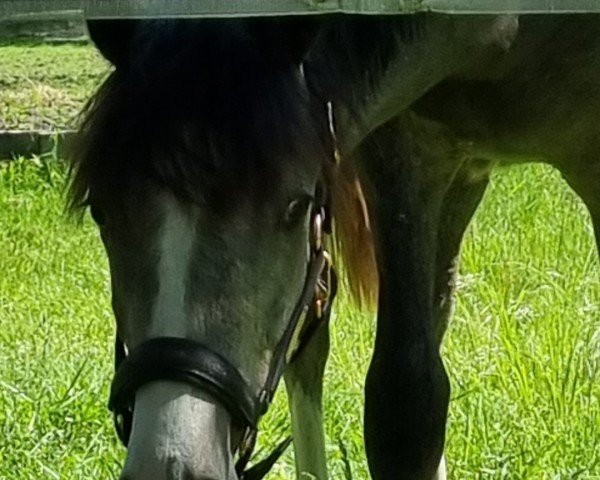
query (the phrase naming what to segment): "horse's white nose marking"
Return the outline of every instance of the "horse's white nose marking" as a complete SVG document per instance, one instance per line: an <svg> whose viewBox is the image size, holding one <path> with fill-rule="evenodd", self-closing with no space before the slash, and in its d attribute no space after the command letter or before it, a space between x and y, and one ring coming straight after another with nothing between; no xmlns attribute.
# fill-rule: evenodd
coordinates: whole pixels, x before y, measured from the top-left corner
<svg viewBox="0 0 600 480"><path fill-rule="evenodd" d="M187 274L193 248L195 229L195 223L189 214L184 211L179 203L172 195L164 194L161 199L163 212L159 246L160 252L158 267L159 293L154 303L150 337L167 336L178 336L185 337L187 332L186 325L186 307L185 303Z"/></svg>
<svg viewBox="0 0 600 480"><path fill-rule="evenodd" d="M122 479L139 480L168 480L184 478L203 479L236 480L234 462L230 448L231 440L230 434L231 418L226 409L214 401L209 395L183 383L164 381L149 383L139 389L136 398L132 433L128 448L128 454L124 468Z"/></svg>

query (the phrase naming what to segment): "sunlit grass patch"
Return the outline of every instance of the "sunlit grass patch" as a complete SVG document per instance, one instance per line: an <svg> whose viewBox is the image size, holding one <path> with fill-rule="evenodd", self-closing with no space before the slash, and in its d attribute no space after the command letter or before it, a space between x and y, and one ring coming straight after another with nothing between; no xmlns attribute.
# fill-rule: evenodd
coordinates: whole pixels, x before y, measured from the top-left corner
<svg viewBox="0 0 600 480"><path fill-rule="evenodd" d="M39 42L20 42L14 45L0 42L0 130L58 130L73 127L78 114L89 97L109 70L109 66L94 49L92 45L68 44L58 46L39 44Z"/></svg>
<svg viewBox="0 0 600 480"><path fill-rule="evenodd" d="M451 466L456 478L574 478L592 478L600 473L600 389L599 378L600 354L600 274L591 224L584 206L566 186L557 173L548 167L531 166L515 168L496 175L494 185L467 237L463 253L462 279L457 310L444 350L454 385L449 434Z"/></svg>
<svg viewBox="0 0 600 480"><path fill-rule="evenodd" d="M108 309L106 262L90 223L79 226L65 218L62 196L65 174L63 165L51 160L21 160L0 166L0 273L0 478L12 479L21 478L110 478L116 464L116 450L106 410L106 380L111 368L109 357L112 322Z"/></svg>

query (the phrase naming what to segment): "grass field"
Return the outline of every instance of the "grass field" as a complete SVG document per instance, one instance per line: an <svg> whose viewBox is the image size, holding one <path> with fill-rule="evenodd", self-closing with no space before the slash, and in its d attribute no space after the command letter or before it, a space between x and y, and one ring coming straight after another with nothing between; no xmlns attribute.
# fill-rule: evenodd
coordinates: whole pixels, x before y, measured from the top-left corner
<svg viewBox="0 0 600 480"><path fill-rule="evenodd" d="M497 172L491 188L468 233L463 253L457 310L444 344L444 356L453 386L447 454L451 479L600 479L600 268L586 211L554 171L542 166L524 166ZM106 407L107 391L112 372L113 321L110 310L107 265L98 236L89 218L81 226L64 215L63 191L66 172L62 161L51 158L5 162L0 167L0 479L68 479L115 478L125 453L116 440ZM325 390L326 429L331 479L368 479L361 434L362 390L373 337L373 315L354 310L342 295L333 320L333 343ZM263 423L262 446L276 444L288 424L284 395L280 395ZM69 72L75 68L68 59L81 58L84 65L97 60L88 47L53 47L53 52ZM292 453L288 453L270 478L292 479ZM7 47L0 47L0 99L4 87L2 70ZM94 82L66 88L86 92ZM44 51L30 56L45 58Z"/></svg>
<svg viewBox="0 0 600 480"><path fill-rule="evenodd" d="M48 45L34 41L21 41L17 43L8 43L0 39L0 130L62 129L73 127L77 115L85 101L100 79L107 74L109 68L107 64L89 45Z"/></svg>

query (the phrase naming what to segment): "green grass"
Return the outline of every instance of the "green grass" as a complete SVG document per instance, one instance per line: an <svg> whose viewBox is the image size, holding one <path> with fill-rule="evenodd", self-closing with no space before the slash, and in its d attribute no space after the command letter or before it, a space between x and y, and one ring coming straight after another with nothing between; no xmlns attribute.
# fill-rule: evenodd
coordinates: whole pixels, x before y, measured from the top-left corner
<svg viewBox="0 0 600 480"><path fill-rule="evenodd" d="M67 44L58 46L41 44L34 41L22 41L16 44L8 44L0 42L0 130L17 129L25 130L60 129L73 127L75 119L85 102L99 82L109 72L109 66L90 45Z"/></svg>
<svg viewBox="0 0 600 480"><path fill-rule="evenodd" d="M550 167L529 166L498 173L492 189L468 234L463 253L458 308L450 329L444 351L454 388L449 431L449 454L454 478L600 478L600 273L591 224L586 209Z"/></svg>
<svg viewBox="0 0 600 480"><path fill-rule="evenodd" d="M468 234L463 257L457 310L443 349L453 387L447 454L452 479L588 479L600 477L600 290L599 273L590 224L583 206L549 167L527 166L499 172ZM0 167L0 273L0 479L51 478L69 479L114 478L124 452L116 442L106 404L107 388L111 375L113 323L110 310L107 265L96 230L88 219L80 226L65 216L63 204L64 167L59 161L47 160L18 160ZM333 344L326 384L326 425L331 478L345 478L350 469L354 479L368 479L362 444L361 419L363 400L362 389L373 337L373 316L354 312L342 295L333 323ZM263 446L276 443L288 421L282 394L264 422ZM291 478L292 458L289 453L272 478Z"/></svg>

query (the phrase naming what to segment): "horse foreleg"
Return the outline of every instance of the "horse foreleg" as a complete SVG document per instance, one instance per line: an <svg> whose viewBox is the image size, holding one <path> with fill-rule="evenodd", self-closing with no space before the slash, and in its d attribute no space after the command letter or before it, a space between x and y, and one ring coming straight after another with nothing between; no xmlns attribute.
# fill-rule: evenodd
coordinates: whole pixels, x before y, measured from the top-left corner
<svg viewBox="0 0 600 480"><path fill-rule="evenodd" d="M323 480L327 479L327 473L323 419L322 396L323 375L329 351L329 329L327 324L321 324L308 343L299 355L288 368L284 377L290 405L296 470L298 479L306 480L310 479Z"/></svg>
<svg viewBox="0 0 600 480"><path fill-rule="evenodd" d="M445 427L450 387L440 356L433 317L433 291L437 245L437 229L438 217L444 195L458 167L439 160L442 154L448 159L445 151L430 151L438 146L427 138L418 138L435 125L416 125L409 119L404 122L389 124L375 133L362 151L361 166L365 173L374 231L380 281L376 340L365 388L365 445L371 474L375 480L431 480L435 477L444 449Z"/></svg>
<svg viewBox="0 0 600 480"><path fill-rule="evenodd" d="M454 309L456 278L458 272L460 252L463 236L485 192L489 182L489 173L495 163L478 159L465 161L445 195L441 210L438 229L438 242L436 261L436 270L433 303L433 313L438 343L441 343L443 337Z"/></svg>
<svg viewBox="0 0 600 480"><path fill-rule="evenodd" d="M439 353L439 346L451 309L448 305L451 297L455 260L458 254L463 233L485 189L485 180L473 182L463 169L469 169L469 163L456 156L452 136L437 125L412 116L406 121L389 125L375 134L361 164L371 188L369 196L375 231L377 256L380 278L380 293L375 350L366 383L365 438L370 470L376 480L420 480L445 479L443 456L446 418L450 392L449 383Z"/></svg>
<svg viewBox="0 0 600 480"><path fill-rule="evenodd" d="M454 310L456 279L458 272L461 245L464 234L486 190L489 180L489 173L493 164L483 160L465 161L444 197L440 217L438 231L438 243L436 264L435 287L433 301L433 316L438 345L440 345ZM445 456L442 456L437 473L433 480L447 480Z"/></svg>

